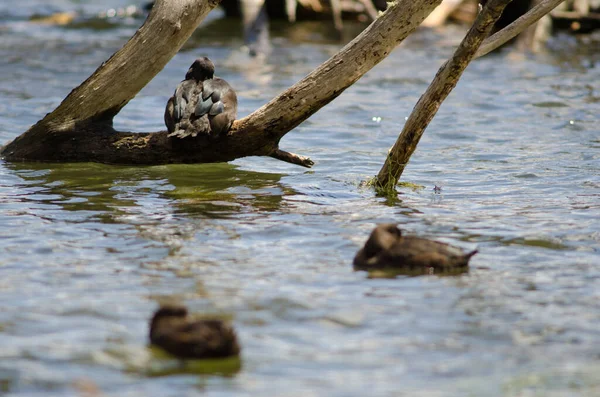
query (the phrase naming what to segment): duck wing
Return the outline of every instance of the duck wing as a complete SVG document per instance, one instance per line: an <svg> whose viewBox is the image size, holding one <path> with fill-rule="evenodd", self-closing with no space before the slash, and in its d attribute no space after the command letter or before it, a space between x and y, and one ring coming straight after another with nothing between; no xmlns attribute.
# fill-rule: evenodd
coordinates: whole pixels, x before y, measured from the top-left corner
<svg viewBox="0 0 600 397"><path fill-rule="evenodd" d="M439 268L463 267L468 266L469 259L478 251L466 253L459 248L448 244L427 239L409 236L400 238L396 244L381 255L381 261L385 263L391 264L395 267L420 268L430 267Z"/></svg>
<svg viewBox="0 0 600 397"><path fill-rule="evenodd" d="M164 117L165 124L169 133L170 133L174 132L176 123L174 115L174 97L170 97L168 100L165 110Z"/></svg>
<svg viewBox="0 0 600 397"><path fill-rule="evenodd" d="M237 97L235 92L225 80L218 78L213 78L196 83L192 79L190 84L187 79L177 87L175 94L167 104L165 115L165 122L170 131L169 136L174 136L179 138L194 137L198 134L216 136L229 130L237 115Z"/></svg>
<svg viewBox="0 0 600 397"><path fill-rule="evenodd" d="M235 92L227 82L220 78L215 78L204 81L202 90L195 108L195 117L201 117L207 114L210 125L211 135L215 136L228 131L237 115L237 97Z"/></svg>
<svg viewBox="0 0 600 397"><path fill-rule="evenodd" d="M198 90L196 80L190 79L189 80L185 80L178 84L173 96L168 100L165 112L165 123L171 136L180 133L180 130L186 130L187 128L193 107L192 106L195 98L195 94Z"/></svg>

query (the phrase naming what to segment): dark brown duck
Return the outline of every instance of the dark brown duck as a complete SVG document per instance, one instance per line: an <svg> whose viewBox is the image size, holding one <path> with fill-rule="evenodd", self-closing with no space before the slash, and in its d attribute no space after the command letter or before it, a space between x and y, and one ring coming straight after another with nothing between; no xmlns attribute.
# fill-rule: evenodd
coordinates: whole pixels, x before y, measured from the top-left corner
<svg viewBox="0 0 600 397"><path fill-rule="evenodd" d="M167 102L164 118L170 137L184 138L197 136L198 134L216 137L228 131L237 115L237 97L235 92L225 80L214 76L214 65L206 56L195 60L187 72L184 80L177 86L174 94Z"/></svg>
<svg viewBox="0 0 600 397"><path fill-rule="evenodd" d="M235 332L232 327L221 320L216 319L192 320L187 317L187 307L176 305L160 307L154 315L150 324L150 342L178 358L190 359L222 358L239 355L240 349Z"/></svg>
<svg viewBox="0 0 600 397"><path fill-rule="evenodd" d="M403 236L401 230L394 224L379 224L372 232L364 247L359 250L354 259L354 267L359 270L390 269L431 269L445 271L458 268L467 268L470 259L477 251L466 253L460 249L444 243L417 237Z"/></svg>

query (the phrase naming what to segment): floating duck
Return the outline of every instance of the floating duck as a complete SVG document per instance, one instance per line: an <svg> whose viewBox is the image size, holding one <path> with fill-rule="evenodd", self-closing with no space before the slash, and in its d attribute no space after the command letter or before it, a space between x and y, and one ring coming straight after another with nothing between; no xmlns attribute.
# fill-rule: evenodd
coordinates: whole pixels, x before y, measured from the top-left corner
<svg viewBox="0 0 600 397"><path fill-rule="evenodd" d="M150 325L150 342L176 357L184 359L195 359L222 358L239 355L240 349L235 332L231 326L218 319L193 320L187 317L188 312L186 307L178 305L161 306L153 316Z"/></svg>
<svg viewBox="0 0 600 397"><path fill-rule="evenodd" d="M459 248L443 243L418 237L402 236L401 230L394 224L380 224L372 232L364 247L359 250L355 257L353 262L355 269L360 270L392 269L421 270L429 273L437 271L443 272L462 268L467 269L470 258L477 253L477 250L466 253Z"/></svg>
<svg viewBox="0 0 600 397"><path fill-rule="evenodd" d="M199 134L216 137L228 131L237 115L237 97L235 92L225 80L214 76L214 65L207 56L195 60L186 74L185 79L176 88L174 95L168 100L164 115L165 123L169 132L168 136L180 138L195 137Z"/></svg>

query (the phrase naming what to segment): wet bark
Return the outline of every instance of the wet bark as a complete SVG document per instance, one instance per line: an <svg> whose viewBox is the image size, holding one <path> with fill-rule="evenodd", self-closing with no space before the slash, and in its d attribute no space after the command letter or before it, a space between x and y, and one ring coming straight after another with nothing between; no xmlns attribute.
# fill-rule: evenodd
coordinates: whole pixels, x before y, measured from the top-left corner
<svg viewBox="0 0 600 397"><path fill-rule="evenodd" d="M121 164L152 164L222 162L253 155L268 156L306 166L313 163L303 157L280 151L278 145L283 136L335 98L383 59L402 41L413 32L441 0L397 0L364 31L335 55L299 82L247 117L236 121L228 135L215 139L199 137L180 140L167 137L166 131L143 133L119 132L112 129L112 119L129 100L160 71L184 43L208 12L217 5L216 0L158 0L145 23L123 48L116 53L87 80L69 94L59 107L4 148L0 153L6 159L12 161L90 161Z"/></svg>

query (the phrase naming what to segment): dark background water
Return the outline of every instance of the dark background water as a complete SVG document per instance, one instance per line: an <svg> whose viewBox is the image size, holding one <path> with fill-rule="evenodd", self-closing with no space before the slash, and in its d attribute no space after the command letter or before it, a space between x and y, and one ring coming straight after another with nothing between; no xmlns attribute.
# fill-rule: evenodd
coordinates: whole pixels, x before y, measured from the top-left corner
<svg viewBox="0 0 600 397"><path fill-rule="evenodd" d="M591 396L600 394L600 157L598 41L563 37L553 40L547 53L527 57L509 50L473 62L428 129L403 178L424 188L400 188L397 201L378 197L361 183L376 174L415 102L464 33L463 28L449 27L436 31L420 30L351 88L284 138L282 148L309 156L317 163L311 171L267 158L247 158L227 164L124 167L90 164L0 163L0 393L12 396L83 395L81 383L94 383L104 396L260 395L271 396L399 396ZM47 113L131 36L143 20L127 19L89 22L89 18L111 7L128 5L125 0L99 2L26 0L0 3L0 142L10 141ZM212 14L178 55L115 119L117 129L148 131L163 129L163 106L195 57L206 54L216 63L217 73L235 85L240 101L240 116L247 115L311 71L343 45L329 39L332 28L316 23L273 26L273 52L266 62L249 60L242 50L241 27L237 21L217 21L219 12ZM230 374L148 376L156 362L147 346L147 321L160 300L180 299L194 311L231 317L243 345L242 369ZM365 273L352 271L351 260L376 222L398 222L408 232L479 250L468 274L456 277L400 277L396 279L369 279ZM36 25L27 20L32 14L74 10L81 13L77 23L68 27Z"/></svg>

